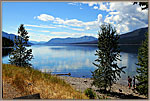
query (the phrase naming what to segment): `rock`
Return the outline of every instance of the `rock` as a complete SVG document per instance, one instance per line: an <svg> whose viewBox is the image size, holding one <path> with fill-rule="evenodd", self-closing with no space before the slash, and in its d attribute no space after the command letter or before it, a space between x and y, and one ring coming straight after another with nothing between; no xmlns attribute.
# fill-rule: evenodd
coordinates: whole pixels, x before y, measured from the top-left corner
<svg viewBox="0 0 150 101"><path fill-rule="evenodd" d="M122 92L121 88L120 90L119 88L119 92Z"/></svg>
<svg viewBox="0 0 150 101"><path fill-rule="evenodd" d="M84 80L85 84L87 81L88 80Z"/></svg>

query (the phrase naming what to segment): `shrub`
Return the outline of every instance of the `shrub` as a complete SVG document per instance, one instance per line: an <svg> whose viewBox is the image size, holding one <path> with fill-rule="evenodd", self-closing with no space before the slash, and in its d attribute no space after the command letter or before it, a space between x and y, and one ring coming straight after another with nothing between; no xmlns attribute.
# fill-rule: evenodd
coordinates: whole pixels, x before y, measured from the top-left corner
<svg viewBox="0 0 150 101"><path fill-rule="evenodd" d="M86 96L87 96L91 99L95 99L96 95L96 93L92 91L92 89L91 88L87 88L84 92Z"/></svg>

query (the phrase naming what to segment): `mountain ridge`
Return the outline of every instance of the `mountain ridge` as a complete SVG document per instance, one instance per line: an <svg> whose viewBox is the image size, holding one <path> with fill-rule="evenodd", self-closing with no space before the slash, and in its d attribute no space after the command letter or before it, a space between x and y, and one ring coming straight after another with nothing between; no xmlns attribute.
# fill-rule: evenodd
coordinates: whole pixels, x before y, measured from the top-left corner
<svg viewBox="0 0 150 101"><path fill-rule="evenodd" d="M14 43L15 36L17 39L18 36L14 34L9 34L6 32L2 31L2 37L6 38L13 41ZM29 41L28 43L29 45L33 45L34 44Z"/></svg>
<svg viewBox="0 0 150 101"><path fill-rule="evenodd" d="M148 32L148 27L144 27L144 28L137 29L133 31L126 33L120 35L120 39L118 40L119 42L119 44L125 44L123 45L128 44L142 44L142 41L146 40L145 39L145 33ZM86 42L72 43L75 44L98 44L98 39L95 40L87 42Z"/></svg>
<svg viewBox="0 0 150 101"><path fill-rule="evenodd" d="M98 39L92 36L81 36L83 37L74 38L70 37L64 38L53 38L46 42L42 42L30 41L29 42L30 45L34 45L35 44L40 45L44 45L59 44L96 44L98 43ZM141 44L143 40L144 41L145 39L145 35L144 35L147 31L148 33L148 27L144 27L144 28L137 29L130 32L126 33L120 35L119 44ZM9 34L3 31L2 32L2 36L12 40L14 41L14 37L17 36L13 34Z"/></svg>
<svg viewBox="0 0 150 101"><path fill-rule="evenodd" d="M54 38L48 41L46 44L68 44L82 42L93 41L97 39L98 38L96 38L92 36L81 36L83 37L75 38L68 37L66 38Z"/></svg>

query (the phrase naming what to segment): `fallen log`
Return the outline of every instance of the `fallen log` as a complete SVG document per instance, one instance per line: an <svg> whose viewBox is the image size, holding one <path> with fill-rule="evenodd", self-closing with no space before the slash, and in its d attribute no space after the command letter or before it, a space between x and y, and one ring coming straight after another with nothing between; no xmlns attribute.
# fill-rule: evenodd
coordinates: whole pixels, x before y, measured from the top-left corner
<svg viewBox="0 0 150 101"><path fill-rule="evenodd" d="M67 73L69 74L56 74L56 76L65 75L69 75L70 77L71 73Z"/></svg>
<svg viewBox="0 0 150 101"><path fill-rule="evenodd" d="M24 96L13 98L14 99L40 99L40 94L38 93L36 94Z"/></svg>

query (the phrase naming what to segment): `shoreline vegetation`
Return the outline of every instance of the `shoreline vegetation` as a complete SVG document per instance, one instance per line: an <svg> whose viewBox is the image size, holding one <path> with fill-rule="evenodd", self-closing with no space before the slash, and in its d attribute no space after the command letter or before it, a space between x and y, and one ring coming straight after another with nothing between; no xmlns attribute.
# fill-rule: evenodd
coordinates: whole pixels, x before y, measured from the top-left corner
<svg viewBox="0 0 150 101"><path fill-rule="evenodd" d="M78 91L77 91L73 88L67 83L63 80L57 77L50 74L39 72L41 71L36 70L31 68L19 67L13 65L7 64L2 64L2 68L3 90L3 99L12 99L18 97L29 95L37 93L40 93L40 98L43 99L89 99L86 95Z"/></svg>
<svg viewBox="0 0 150 101"><path fill-rule="evenodd" d="M133 91L133 90L128 88L128 87L117 83L112 86L112 91L110 92L104 93L94 86L91 86L92 79L88 78L82 78L63 76L57 76L42 72L31 68L19 67L13 65L7 64L2 64L3 92L3 99L12 99L18 97L34 94L36 93L40 93L41 100L42 99L89 99L84 93L84 91L88 88L92 88L92 89L96 94L97 95L95 99L131 99L129 98L138 99L142 99L147 97L140 95L138 93ZM119 90L119 89L123 91L121 93Z"/></svg>

